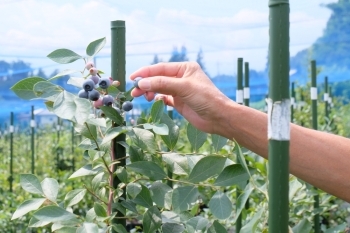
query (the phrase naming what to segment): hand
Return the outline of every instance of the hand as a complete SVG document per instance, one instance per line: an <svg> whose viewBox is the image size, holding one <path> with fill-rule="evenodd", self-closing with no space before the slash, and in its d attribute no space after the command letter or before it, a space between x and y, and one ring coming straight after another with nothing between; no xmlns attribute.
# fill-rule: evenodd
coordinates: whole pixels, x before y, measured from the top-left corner
<svg viewBox="0 0 350 233"><path fill-rule="evenodd" d="M222 119L225 112L226 105L233 102L221 92L211 81L196 62L178 62L174 63L157 63L159 64L144 67L131 74L130 79L134 79L137 77L142 77L138 84L140 88L135 88L131 93L132 96L137 97L143 95L149 101L155 99L162 99L166 105L172 106L192 124L200 130L210 133L218 133L219 124L225 124ZM156 97L154 93L159 93Z"/></svg>

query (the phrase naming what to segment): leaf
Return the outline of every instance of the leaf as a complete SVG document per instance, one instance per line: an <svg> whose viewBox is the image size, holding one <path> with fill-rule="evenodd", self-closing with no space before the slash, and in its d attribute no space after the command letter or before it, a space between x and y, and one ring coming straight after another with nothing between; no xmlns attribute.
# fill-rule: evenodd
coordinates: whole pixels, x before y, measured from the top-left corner
<svg viewBox="0 0 350 233"><path fill-rule="evenodd" d="M94 204L94 210L97 216L102 217L107 217L107 212L106 210L100 203L96 202Z"/></svg>
<svg viewBox="0 0 350 233"><path fill-rule="evenodd" d="M128 195L129 195L133 198L134 198L141 192L142 188L140 184L136 183L129 183L126 187L126 191Z"/></svg>
<svg viewBox="0 0 350 233"><path fill-rule="evenodd" d="M76 216L70 212L69 212L62 208L57 206L46 206L36 211L33 215L36 219L46 222L57 222L74 219L76 218Z"/></svg>
<svg viewBox="0 0 350 233"><path fill-rule="evenodd" d="M173 190L172 199L172 203L174 210L174 212L179 213L183 211L185 211L191 208L192 204L193 203L197 200L199 193L198 194L198 189L194 186L186 186L184 187L180 187L176 188Z"/></svg>
<svg viewBox="0 0 350 233"><path fill-rule="evenodd" d="M251 176L251 175L247 165L244 157L240 147L238 143L235 141L234 140L235 144L234 149L237 157L240 163L246 171L248 174L250 178Z"/></svg>
<svg viewBox="0 0 350 233"><path fill-rule="evenodd" d="M161 227L162 221L161 215L157 207L155 206L154 206L150 208L144 213L142 222L143 224L143 232L146 233L152 233L154 232Z"/></svg>
<svg viewBox="0 0 350 233"><path fill-rule="evenodd" d="M54 112L58 117L82 124L87 120L90 114L91 110L91 104L89 100L82 98L77 97L69 92L63 91L62 93L58 95L55 101L53 106Z"/></svg>
<svg viewBox="0 0 350 233"><path fill-rule="evenodd" d="M170 153L168 154L163 154L162 157L163 161L167 163L169 166L172 173L179 175L187 175L189 171L188 161L187 157L174 153Z"/></svg>
<svg viewBox="0 0 350 233"><path fill-rule="evenodd" d="M161 135L161 137L163 141L167 146L170 149L168 150L172 150L175 148L179 135L179 128L167 114L162 114L160 121L160 123L166 124L168 127L168 134L166 135Z"/></svg>
<svg viewBox="0 0 350 233"><path fill-rule="evenodd" d="M14 85L10 88L18 97L22 99L29 100L37 98L33 90L35 84L41 81L45 81L47 80L39 77L30 77L21 80Z"/></svg>
<svg viewBox="0 0 350 233"><path fill-rule="evenodd" d="M67 227L63 227L55 231L55 233L76 233L77 229L76 227L72 227L66 226Z"/></svg>
<svg viewBox="0 0 350 233"><path fill-rule="evenodd" d="M84 197L86 193L86 189L76 189L67 193L64 200L65 202L65 206L68 207L72 206L80 202Z"/></svg>
<svg viewBox="0 0 350 233"><path fill-rule="evenodd" d="M147 151L151 153L154 153L156 148L156 145L153 133L147 130L138 128L133 128L131 136L132 141L134 142L136 146L137 146L143 150Z"/></svg>
<svg viewBox="0 0 350 233"><path fill-rule="evenodd" d="M226 167L224 169L219 175L216 180L215 179L214 185L221 186L229 186L238 185L243 182L248 180L249 179L249 175L246 171L241 164L234 164ZM249 168L249 169L252 175L254 173L255 169L251 168Z"/></svg>
<svg viewBox="0 0 350 233"><path fill-rule="evenodd" d="M179 233L184 232L185 229L183 225L178 223L166 223L162 225L162 232L165 233Z"/></svg>
<svg viewBox="0 0 350 233"><path fill-rule="evenodd" d="M76 233L99 233L99 231L98 226L94 223L90 223L84 222L82 226L79 227L76 231Z"/></svg>
<svg viewBox="0 0 350 233"><path fill-rule="evenodd" d="M325 231L325 233L340 233L344 232L347 226L347 222L346 224L345 222L337 226L330 228Z"/></svg>
<svg viewBox="0 0 350 233"><path fill-rule="evenodd" d="M163 100L157 100L152 104L151 111L150 116L151 114L152 122L156 123L160 122L161 119L163 114L164 114L164 105L165 107Z"/></svg>
<svg viewBox="0 0 350 233"><path fill-rule="evenodd" d="M162 208L166 206L170 206L170 205L166 203L166 195L173 190L173 189L166 184L159 182L155 182L151 185L150 189L152 196L153 201L155 202L157 206Z"/></svg>
<svg viewBox="0 0 350 233"><path fill-rule="evenodd" d="M46 178L41 182L41 186L45 197L49 200L53 202L55 202L57 201L57 197L59 189L59 185L57 181L58 180L56 180L52 178Z"/></svg>
<svg viewBox="0 0 350 233"><path fill-rule="evenodd" d="M39 180L35 175L29 174L21 174L20 177L20 181L21 187L25 190L30 193L43 195L44 194Z"/></svg>
<svg viewBox="0 0 350 233"><path fill-rule="evenodd" d="M92 168L92 164L87 164L85 165L81 168L74 172L69 178L70 179L79 177L84 176L94 175L98 173L101 169L102 168L94 169Z"/></svg>
<svg viewBox="0 0 350 233"><path fill-rule="evenodd" d="M129 152L130 160L132 163L139 161L144 161L144 155L141 149L135 146L131 145L129 148Z"/></svg>
<svg viewBox="0 0 350 233"><path fill-rule="evenodd" d="M106 38L104 37L105 38L101 38L91 42L87 47L86 50L86 54L89 56L93 56L99 52L104 46L106 42Z"/></svg>
<svg viewBox="0 0 350 233"><path fill-rule="evenodd" d="M29 222L28 226L31 227L42 227L47 225L50 224L50 221L43 221L38 219L34 217L32 217Z"/></svg>
<svg viewBox="0 0 350 233"><path fill-rule="evenodd" d="M123 167L118 167L115 173L120 181L124 183L127 183L128 181L128 174L125 168Z"/></svg>
<svg viewBox="0 0 350 233"><path fill-rule="evenodd" d="M209 228L207 232L210 233L227 233L227 231L216 219L211 226Z"/></svg>
<svg viewBox="0 0 350 233"><path fill-rule="evenodd" d="M60 87L59 86L47 81L41 81L39 82L38 82L34 85L33 90L36 96L36 97L50 101L55 101L55 100L60 93L62 93L63 89Z"/></svg>
<svg viewBox="0 0 350 233"><path fill-rule="evenodd" d="M141 191L132 201L137 204L143 206L147 208L149 208L153 206L153 200L152 200L150 192L148 188L142 185L141 184L142 189Z"/></svg>
<svg viewBox="0 0 350 233"><path fill-rule="evenodd" d="M207 134L195 128L192 124L188 123L187 128L187 136L190 143L192 147L192 150L196 152L199 148L203 145L207 138Z"/></svg>
<svg viewBox="0 0 350 233"><path fill-rule="evenodd" d="M256 232L257 224L258 226L259 221L261 221L261 216L263 212L264 208L262 208L257 212L256 212L252 218L247 224L242 227L240 233L252 233Z"/></svg>
<svg viewBox="0 0 350 233"><path fill-rule="evenodd" d="M69 69L65 69L67 70L62 70L64 71L60 72L51 78L47 80L50 81L57 79L57 78L65 76L69 74L80 72L81 71ZM81 85L80 88L82 87Z"/></svg>
<svg viewBox="0 0 350 233"><path fill-rule="evenodd" d="M158 134L159 135L167 135L169 134L169 130L167 125L162 123L158 123L152 124L147 123L143 125L145 129L149 129L148 130L152 129L154 133Z"/></svg>
<svg viewBox="0 0 350 233"><path fill-rule="evenodd" d="M127 132L128 131L126 127L122 126L118 126L118 127L109 128L106 133L104 138L103 139L101 144L105 144L110 142L115 138L120 135Z"/></svg>
<svg viewBox="0 0 350 233"><path fill-rule="evenodd" d="M70 77L67 82L67 84L74 86L78 88L82 88L83 84L85 80L83 77Z"/></svg>
<svg viewBox="0 0 350 233"><path fill-rule="evenodd" d="M310 222L306 219L302 219L298 224L294 226L292 230L294 231L292 232L299 233L308 233L312 231L312 226Z"/></svg>
<svg viewBox="0 0 350 233"><path fill-rule="evenodd" d="M301 189L303 185L300 183L296 177L294 177L292 181L289 182L289 202L290 202L297 192Z"/></svg>
<svg viewBox="0 0 350 233"><path fill-rule="evenodd" d="M90 117L86 120L86 124L87 122L88 124L97 126L104 127L105 129L106 125L106 119L104 118L95 118L95 117L90 115Z"/></svg>
<svg viewBox="0 0 350 233"><path fill-rule="evenodd" d="M211 135L212 141L212 145L215 151L217 152L224 146L225 146L228 140L228 139L219 135L213 134Z"/></svg>
<svg viewBox="0 0 350 233"><path fill-rule="evenodd" d="M128 165L127 164L127 168L129 168L135 172L142 174L148 177L152 180L161 180L167 177L167 175L161 167L157 164L153 162L149 161L138 161L140 162L135 162Z"/></svg>
<svg viewBox="0 0 350 233"><path fill-rule="evenodd" d="M124 123L124 119L113 107L105 106L101 106L100 108L106 116L107 117L109 118L114 122L119 125L123 125Z"/></svg>
<svg viewBox="0 0 350 233"><path fill-rule="evenodd" d="M14 213L11 219L12 220L16 219L23 216L31 211L36 210L44 203L46 199L44 198L34 198L36 199L32 199L24 201L22 204L20 204Z"/></svg>
<svg viewBox="0 0 350 233"><path fill-rule="evenodd" d="M250 184L248 184L243 192L238 198L236 202L236 215L233 221L234 224L241 213L250 195L253 190L253 186L252 188Z"/></svg>
<svg viewBox="0 0 350 233"><path fill-rule="evenodd" d="M189 233L191 233L204 232L207 227L207 226L209 222L206 218L199 216L197 216L190 219L186 222L186 228Z"/></svg>
<svg viewBox="0 0 350 233"><path fill-rule="evenodd" d="M206 180L210 177L215 175L221 172L224 166L226 161L226 157L212 156L207 156L198 161L192 170L189 176L189 181L194 183Z"/></svg>
<svg viewBox="0 0 350 233"><path fill-rule="evenodd" d="M66 64L71 63L79 59L84 58L71 50L67 49L58 49L54 51L47 55L47 57L56 62L62 64Z"/></svg>
<svg viewBox="0 0 350 233"><path fill-rule="evenodd" d="M125 208L133 212L138 214L138 211L136 207L135 202L134 204L131 200L127 200L125 201L121 201L121 205Z"/></svg>
<svg viewBox="0 0 350 233"><path fill-rule="evenodd" d="M227 219L231 214L233 208L230 200L225 194L218 190L210 200L208 204L210 210L216 218L221 219Z"/></svg>
<svg viewBox="0 0 350 233"><path fill-rule="evenodd" d="M118 225L113 225L112 227L114 231L116 231L118 233L128 233L124 226L121 224L116 224Z"/></svg>

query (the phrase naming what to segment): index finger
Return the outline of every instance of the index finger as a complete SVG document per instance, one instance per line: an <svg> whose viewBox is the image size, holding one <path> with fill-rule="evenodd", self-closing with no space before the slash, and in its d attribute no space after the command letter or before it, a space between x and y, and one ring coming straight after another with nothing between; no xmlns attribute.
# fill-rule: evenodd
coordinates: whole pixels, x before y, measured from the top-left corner
<svg viewBox="0 0 350 233"><path fill-rule="evenodd" d="M171 62L167 63L160 63L148 66L143 67L136 71L130 75L130 79L133 80L137 77L144 77L142 78L148 77L159 76L178 77L182 77L186 69L186 64L183 62Z"/></svg>

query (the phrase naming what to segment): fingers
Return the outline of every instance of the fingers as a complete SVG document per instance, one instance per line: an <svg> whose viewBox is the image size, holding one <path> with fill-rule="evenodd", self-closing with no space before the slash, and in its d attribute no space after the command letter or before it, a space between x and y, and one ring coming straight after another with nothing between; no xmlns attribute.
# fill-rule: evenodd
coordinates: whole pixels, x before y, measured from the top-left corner
<svg viewBox="0 0 350 233"><path fill-rule="evenodd" d="M155 95L155 100L163 100L164 104L170 106L174 107L174 100L172 96L169 96L160 94L156 96Z"/></svg>
<svg viewBox="0 0 350 233"><path fill-rule="evenodd" d="M179 77L182 77L186 69L187 63L183 62L172 62L170 63L159 63L154 65L143 67L138 70L132 74L130 76L131 81L137 77L144 77L142 78L157 76Z"/></svg>

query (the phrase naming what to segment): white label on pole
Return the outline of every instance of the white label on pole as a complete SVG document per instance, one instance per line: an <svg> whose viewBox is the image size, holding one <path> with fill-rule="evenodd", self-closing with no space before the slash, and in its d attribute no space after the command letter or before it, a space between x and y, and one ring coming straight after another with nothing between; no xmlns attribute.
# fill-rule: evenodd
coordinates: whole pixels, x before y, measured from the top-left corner
<svg viewBox="0 0 350 233"><path fill-rule="evenodd" d="M59 131L60 131L60 125L56 125L56 130Z"/></svg>
<svg viewBox="0 0 350 233"><path fill-rule="evenodd" d="M328 103L331 104L332 104L332 97L328 97Z"/></svg>
<svg viewBox="0 0 350 233"><path fill-rule="evenodd" d="M172 106L168 106L167 104L167 111L173 111L173 107Z"/></svg>
<svg viewBox="0 0 350 233"><path fill-rule="evenodd" d="M290 139L290 118L291 114L290 109L290 100L286 99L272 103L272 99L268 99L268 139L283 141L289 141Z"/></svg>
<svg viewBox="0 0 350 233"><path fill-rule="evenodd" d="M311 95L311 100L317 100L317 88L315 87L311 87L310 91Z"/></svg>
<svg viewBox="0 0 350 233"><path fill-rule="evenodd" d="M291 106L294 108L296 108L295 98L293 97L291 97Z"/></svg>
<svg viewBox="0 0 350 233"><path fill-rule="evenodd" d="M243 93L244 99L250 99L250 88L248 87L244 87L243 91L245 92Z"/></svg>
<svg viewBox="0 0 350 233"><path fill-rule="evenodd" d="M30 122L30 126L33 128L37 127L36 126L36 124L35 120L32 119Z"/></svg>
<svg viewBox="0 0 350 233"><path fill-rule="evenodd" d="M240 104L243 104L243 90L236 90L236 102Z"/></svg>
<svg viewBox="0 0 350 233"><path fill-rule="evenodd" d="M10 125L9 130L10 133L14 133L14 126L12 125Z"/></svg>
<svg viewBox="0 0 350 233"><path fill-rule="evenodd" d="M328 93L324 93L324 101L327 102L329 97L329 94Z"/></svg>

